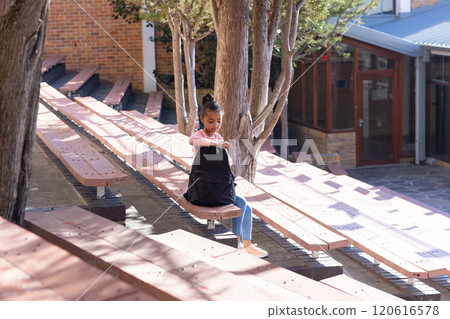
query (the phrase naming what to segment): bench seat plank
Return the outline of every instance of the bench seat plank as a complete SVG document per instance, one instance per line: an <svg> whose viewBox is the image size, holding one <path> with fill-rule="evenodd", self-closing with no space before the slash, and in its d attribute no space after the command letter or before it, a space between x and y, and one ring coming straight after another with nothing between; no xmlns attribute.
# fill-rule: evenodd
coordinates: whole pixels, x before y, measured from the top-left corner
<svg viewBox="0 0 450 319"><path fill-rule="evenodd" d="M37 134L50 149L64 164L77 179L81 183L86 186L94 186L101 187L121 184L129 182L129 177L118 169L92 147L89 143L85 141L77 134L44 106L40 103L37 122Z"/></svg>
<svg viewBox="0 0 450 319"><path fill-rule="evenodd" d="M29 300L50 301L61 301L66 299L63 296L50 289L40 282L28 276L30 275L12 263L0 256L0 301L25 301Z"/></svg>
<svg viewBox="0 0 450 319"><path fill-rule="evenodd" d="M47 299L58 300L104 300L156 300L154 296L133 287L109 274L106 274L77 257L23 228L11 223L0 217L0 268L6 267L5 272L0 270L0 281L4 283L11 280L9 288L9 294L0 293L0 300L43 300ZM27 277L8 277L25 274Z"/></svg>
<svg viewBox="0 0 450 319"><path fill-rule="evenodd" d="M257 259L250 255L237 253L235 249L229 246L203 238L182 230L176 230L167 233L149 236L153 239L196 257L207 262L211 263L225 271L232 271L235 273L250 274L282 287L287 290L297 293L304 296L311 300L332 301L355 301L360 299L347 293L343 293L339 291L330 284L328 288L316 281L293 272L261 259Z"/></svg>
<svg viewBox="0 0 450 319"><path fill-rule="evenodd" d="M306 164L295 167L289 163L290 168L284 167L283 172L294 180L299 179L305 184L339 201L346 203L362 214L366 214L379 225L384 225L383 233L400 238L416 247L418 251L425 251L430 259L446 268L450 268L450 260L448 250L450 246L450 220L443 211L436 214L430 214L430 210L411 202L403 200L393 194L386 197L380 197L378 202L373 196L367 196L372 192L372 188L369 184L364 185L358 181L346 176L335 176L313 166ZM366 193L361 190L361 186L365 187ZM390 202L395 200L395 204ZM431 271L432 274L437 272ZM263 156L271 156L267 154Z"/></svg>
<svg viewBox="0 0 450 319"><path fill-rule="evenodd" d="M348 242L346 238L338 235L313 221L297 211L285 205L280 201L272 197L254 185L243 179L236 180L238 191L243 194L257 216L284 234L290 234L287 236L307 249L313 251L323 251L347 246Z"/></svg>
<svg viewBox="0 0 450 319"><path fill-rule="evenodd" d="M402 243L406 249L397 250L387 247L382 240L371 235L373 231L380 233L387 237L389 242L399 241L399 239L385 233L389 228L379 222L374 221L364 216L357 210L333 198L329 198L325 201L326 195L307 186L298 184L294 189L290 184L287 188L280 184L287 183L289 179L280 175L276 175L277 184L273 184L273 179L269 179L266 175L265 183L258 183L258 186L268 191L273 195L292 207L302 212L328 228L347 238L349 242L370 255L411 278L427 278L429 273L415 264L419 258L414 254L412 259L409 253L418 251L418 254L432 258L430 254L413 246L407 242ZM438 265L429 269L432 275L442 272L442 265ZM406 255L405 259L411 259L407 262L401 257L396 255Z"/></svg>
<svg viewBox="0 0 450 319"><path fill-rule="evenodd" d="M90 78L100 69L100 66L87 66L60 88L61 93L62 92L74 92L81 88L88 80Z"/></svg>
<svg viewBox="0 0 450 319"><path fill-rule="evenodd" d="M224 271L195 257L178 250L117 224L78 208L71 208L48 212L34 212L26 215L27 223L33 226L35 230L59 240L61 244L67 245L68 250L73 246L91 256L93 262L105 263L124 280L134 281L135 273L141 283L140 287L151 286L151 291L160 290L177 300L297 300L306 298L251 275L243 276ZM156 274L152 272L157 268L161 269ZM88 236L89 240L83 240L84 236Z"/></svg>
<svg viewBox="0 0 450 319"><path fill-rule="evenodd" d="M136 111L122 111L121 113L139 123L151 132L158 133L162 137L154 139L148 138L144 139L151 147L156 149L160 152L169 156L189 170L193 159L192 147L189 144L189 137L170 128L159 122ZM167 136L171 138L169 139L162 136Z"/></svg>
<svg viewBox="0 0 450 319"><path fill-rule="evenodd" d="M105 98L104 97L103 103L110 106L121 105L121 102L131 84L133 77L132 75L123 75L119 77L119 78L116 82L111 90Z"/></svg>
<svg viewBox="0 0 450 319"><path fill-rule="evenodd" d="M152 148L164 154L169 156L182 165L189 168L192 161L192 149L188 142L188 138L183 134L165 129L159 122L136 111L125 111L118 113L112 110L102 103L90 97L81 97L74 100L96 114L110 121L129 134L133 136L138 140L144 142ZM145 123L145 125L138 125L133 117L141 118L140 124ZM128 117L128 114L132 114L132 117ZM141 116L137 115L138 112Z"/></svg>
<svg viewBox="0 0 450 319"><path fill-rule="evenodd" d="M150 92L144 112L145 115L152 118L158 118L160 115L163 97L163 92L161 91L154 91Z"/></svg>
<svg viewBox="0 0 450 319"><path fill-rule="evenodd" d="M42 65L41 72L44 73L48 71L56 65L62 61L66 58L66 55L62 55L56 54L58 55L53 55L43 60Z"/></svg>
<svg viewBox="0 0 450 319"><path fill-rule="evenodd" d="M383 291L361 282L343 274L344 275L339 275L320 280L320 282L353 295L367 301L401 301L401 299Z"/></svg>
<svg viewBox="0 0 450 319"><path fill-rule="evenodd" d="M229 205L213 207L205 207L194 205L184 199L182 195L187 188L188 182L188 176L174 167L169 162L155 166L153 165L155 154L137 140L109 121L77 104L61 94L54 89L44 85L45 90L41 90L41 97L46 100L49 104L56 108L91 133L98 139L107 146L118 156L166 192L181 206L189 212L203 219L222 219L236 217L241 215L241 210L234 205ZM106 106L114 117L117 112ZM158 161L163 161L161 157Z"/></svg>
<svg viewBox="0 0 450 319"><path fill-rule="evenodd" d="M379 201L374 199L376 195L372 193L372 186L346 176L336 176L306 163L294 164L284 161L282 166L281 160L266 152L260 154L265 162L278 161L276 165L271 168L264 168L265 176L280 174L289 177L291 181L300 188L305 185L333 199L344 209L353 215L367 215L366 225L376 224L384 234L394 241L398 238L407 243L411 251L418 251L434 264L441 265L436 269L430 268L430 275L434 276L442 271L442 267L448 269L450 265L448 247L450 247L450 219L442 211L432 215L429 210L413 203L402 200L393 194L385 196L380 194ZM393 201L393 197L396 201L396 205L389 204L388 200ZM276 172L269 173L271 169ZM332 201L329 205L333 206Z"/></svg>

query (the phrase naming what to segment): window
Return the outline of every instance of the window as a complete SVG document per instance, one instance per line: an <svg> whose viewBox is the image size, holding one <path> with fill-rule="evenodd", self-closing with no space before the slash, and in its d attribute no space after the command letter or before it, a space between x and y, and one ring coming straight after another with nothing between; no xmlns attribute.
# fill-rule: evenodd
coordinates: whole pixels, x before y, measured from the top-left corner
<svg viewBox="0 0 450 319"><path fill-rule="evenodd" d="M371 15L379 15L394 14L396 13L395 0L379 0L377 7L373 8L367 12ZM365 4L367 5L371 0L365 0Z"/></svg>
<svg viewBox="0 0 450 319"><path fill-rule="evenodd" d="M326 129L326 119L327 97L327 80L328 82L327 75L327 62L321 59L319 59L316 65L317 70L316 77L317 106L317 126L322 129ZM326 55L321 56L326 58Z"/></svg>
<svg viewBox="0 0 450 319"><path fill-rule="evenodd" d="M313 126L314 124L314 69L315 69L312 65L315 60L311 57L305 59L305 72L307 72L303 75L305 78L305 98L306 118L302 120L307 124Z"/></svg>
<svg viewBox="0 0 450 319"><path fill-rule="evenodd" d="M415 97L416 93L415 72L415 58L405 56L403 59L403 65L402 86L403 90L402 99L403 103L402 108L402 157L415 157Z"/></svg>
<svg viewBox="0 0 450 319"><path fill-rule="evenodd" d="M448 84L449 78L449 56L431 55L431 61L430 59L431 69L431 80L447 82Z"/></svg>
<svg viewBox="0 0 450 319"><path fill-rule="evenodd" d="M358 60L359 64L358 65L359 71L378 70L390 70L395 69L395 60L375 53L360 49L358 55Z"/></svg>
<svg viewBox="0 0 450 319"><path fill-rule="evenodd" d="M335 47L331 47L331 88L332 128L333 130L348 129L354 129L354 78L353 74L354 64L354 46L343 44L340 52L337 51Z"/></svg>
<svg viewBox="0 0 450 319"><path fill-rule="evenodd" d="M429 76L430 84L430 103L429 118L430 128L429 126L430 142L431 142L429 146L431 154L449 160L449 154L448 150L449 144L449 90L449 56L431 55L430 60L430 72Z"/></svg>

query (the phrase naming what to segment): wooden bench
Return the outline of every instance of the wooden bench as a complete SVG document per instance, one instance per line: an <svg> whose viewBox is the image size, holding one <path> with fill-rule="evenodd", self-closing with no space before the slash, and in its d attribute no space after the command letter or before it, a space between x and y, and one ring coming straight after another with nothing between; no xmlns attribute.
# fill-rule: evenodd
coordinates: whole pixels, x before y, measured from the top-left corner
<svg viewBox="0 0 450 319"><path fill-rule="evenodd" d="M320 190L362 212L371 213L370 218L379 223L388 223L393 227L389 227L389 233L401 238L407 238L408 242L421 249L430 252L441 261L446 262L446 272L450 266L449 250L450 244L450 219L448 214L430 206L384 187L375 187L347 176L335 176L315 167L308 165L303 165L301 170L303 175L312 180L305 183Z"/></svg>
<svg viewBox="0 0 450 319"><path fill-rule="evenodd" d="M344 168L339 164L333 164L329 163L331 164L326 164L326 167L329 172L335 175L348 175L348 174Z"/></svg>
<svg viewBox="0 0 450 319"><path fill-rule="evenodd" d="M113 275L107 274L63 249L31 232L0 217L0 301L49 301L64 300L68 301L85 300L157 300L156 297L117 278Z"/></svg>
<svg viewBox="0 0 450 319"><path fill-rule="evenodd" d="M134 137L131 136L123 130L111 122L88 110L79 104L69 99L50 86L41 84L41 96L47 103L84 128L98 139L115 153L119 157L146 177L152 182L161 187L175 201L182 207L194 215L202 219L212 220L236 217L241 215L241 210L237 207L233 205L220 206L216 207L206 207L194 205L185 200L182 194L187 189L188 181L188 176L160 157ZM90 98L95 103L101 103L105 109L110 112L115 112L115 116L119 116L125 121L128 119L104 104L94 99Z"/></svg>
<svg viewBox="0 0 450 319"><path fill-rule="evenodd" d="M39 103L39 107L36 130L37 134L45 144L63 163L77 180L82 184L86 186L93 186L97 187L97 198L103 198L105 194L105 187L127 183L129 182L128 176L118 169L96 150L43 105Z"/></svg>
<svg viewBox="0 0 450 319"><path fill-rule="evenodd" d="M234 271L244 272L258 277L269 282L282 286L285 289L301 295L307 295L311 301L365 300L376 301L386 300L398 301L401 299L364 284L341 276L331 277L319 282L300 275L286 269L248 255L239 255L230 247L216 242L212 242L206 239L182 230L176 230L170 232L158 235L151 235L150 238L184 252L202 260L207 260L212 258L221 262L215 265L225 271L232 269L237 269ZM328 286L326 290L322 284Z"/></svg>
<svg viewBox="0 0 450 319"><path fill-rule="evenodd" d="M153 91L149 93L149 94L147 102L144 113L147 116L154 118L159 118L163 99L163 92L159 91Z"/></svg>
<svg viewBox="0 0 450 319"><path fill-rule="evenodd" d="M100 66L87 66L70 80L60 88L60 91L67 95L68 97L81 96L87 96L98 86L99 82L99 76L96 72L100 69Z"/></svg>
<svg viewBox="0 0 450 319"><path fill-rule="evenodd" d="M120 279L161 300L293 300L307 300L307 290L286 290L282 284L274 283L239 269L223 269L220 259L209 258L208 260L197 257L168 245L76 207L63 209L46 212L30 212L25 215L25 226L30 230L76 255L90 262L108 273L116 274ZM233 254L247 258L246 267L253 267L253 263L262 264L258 258L246 255L237 249L233 249ZM333 289L334 298L346 300L356 300L349 295ZM332 289L311 280L303 279L312 286L323 287L325 291L332 291ZM191 247L197 249L209 248L212 244L208 239L202 247L192 242ZM289 272L283 279L288 280L302 277Z"/></svg>
<svg viewBox="0 0 450 319"><path fill-rule="evenodd" d="M312 257L318 257L318 252L340 247L344 247L348 245L346 238L335 234L276 199L239 177L236 181L238 188L251 204L257 216L293 240L312 252ZM189 144L188 137L169 128L163 124L136 111L124 111L119 114L102 103L90 97L74 98L79 103L104 119L109 120L123 130L162 154L190 170L192 160L192 149ZM185 190L187 186L187 175L166 163L166 167L170 167L170 171L164 172L162 176L154 177L162 170L151 168L147 178L149 179L168 193L177 198L181 195L180 191ZM175 183L164 180L164 176L173 176L172 180L178 180L178 188ZM211 227L215 222L210 218ZM158 158L158 162L162 163L162 159ZM178 190L178 196L175 191Z"/></svg>
<svg viewBox="0 0 450 319"><path fill-rule="evenodd" d="M51 83L53 82L61 76L65 74L65 63L61 63L66 57L66 55L53 55L43 60L41 72L42 74L42 81L47 83Z"/></svg>
<svg viewBox="0 0 450 319"><path fill-rule="evenodd" d="M313 208L306 207L303 205L298 206L298 200L292 205L292 198L296 198L298 191L291 188L287 196L280 188L281 184L290 185L295 178L292 176L286 176L287 171L277 171L270 167L271 173L268 171L268 176L274 174L268 183L266 188L261 187L267 193L272 195L292 208L305 214L310 219L331 231L337 233L359 248L364 247L362 250L367 251L378 260L380 260L411 278L426 278L429 276L436 276L443 273L444 269L434 261L423 258L413 250L413 246L409 243L397 238L389 238L386 242L386 238L380 237L376 240L368 241L365 236L374 236L374 232L370 229L378 225L369 222L364 218L359 223L364 222L368 230L367 232L363 232L357 227L352 226L353 220L348 218L348 207L333 199L319 191L310 192L310 188L299 185L310 193L314 194L317 199L314 203ZM340 221L336 221L330 218L325 222L316 218L316 211L314 206L322 207L322 213L329 211L339 210L339 214L344 214ZM181 142L176 149L177 155L172 154L168 151L166 154L182 164L189 169L189 164L186 157L178 156L186 153L186 142ZM109 117L117 126L124 125L118 118ZM136 127L134 123L129 123L125 126L142 131L143 127ZM296 239L305 245L305 238L309 238L303 234ZM164 141L163 145L158 145L157 148L163 151L164 145L168 146L171 142ZM403 252L403 257L396 256L391 250ZM153 140L159 140L157 136L152 135L149 145L154 144ZM387 249L385 243L392 243L393 248ZM320 247L325 248L325 245L315 245L311 242L312 247ZM147 118L145 122L147 124L152 121ZM293 236L283 229L287 236ZM145 140L145 134L139 138ZM406 263L403 258L410 258ZM327 225L338 225L335 227L330 227ZM264 170L258 173L264 175ZM280 176L284 176L284 178L280 180ZM425 256L433 258L429 254ZM159 127L160 131L165 128ZM155 134L155 132L151 132L148 134ZM238 188L240 182L237 180ZM129 133L133 134L130 128ZM363 243L362 247L358 242ZM416 266L419 263L421 267ZM345 243L342 239L340 242ZM300 237L303 241L299 240Z"/></svg>
<svg viewBox="0 0 450 319"><path fill-rule="evenodd" d="M414 282L414 278L426 278L438 276L448 273L450 262L448 255L448 230L446 240L444 236L450 220L445 223L438 236L428 236L416 230L427 232L424 222L414 222L417 216L411 216L411 210L405 211L401 214L392 209L388 209L338 182L338 180L348 180L349 176L337 176L324 172L322 177L317 173L319 169L305 163L299 164L289 163L285 161L286 165L274 164L258 169L255 182L260 187L285 203L307 215L331 230L347 238L351 244L370 255L378 262L382 262L410 278L410 284ZM266 158L263 162L271 162L267 158L274 156L262 151L261 155ZM429 225L433 228L428 230L428 235L438 226ZM443 239L447 245L438 242ZM328 180L326 176L334 178Z"/></svg>
<svg viewBox="0 0 450 319"><path fill-rule="evenodd" d="M132 83L133 75L122 75L117 81L111 90L102 102L116 110L121 110L126 104L128 100L132 93Z"/></svg>
<svg viewBox="0 0 450 319"><path fill-rule="evenodd" d="M344 274L327 278L320 281L320 282L331 286L353 295L367 301L402 301L399 297L394 296L383 291L363 283Z"/></svg>

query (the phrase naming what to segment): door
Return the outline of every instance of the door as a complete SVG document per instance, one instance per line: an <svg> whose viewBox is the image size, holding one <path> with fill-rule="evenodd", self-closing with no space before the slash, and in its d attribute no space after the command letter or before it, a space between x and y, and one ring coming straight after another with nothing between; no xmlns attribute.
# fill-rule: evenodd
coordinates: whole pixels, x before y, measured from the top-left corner
<svg viewBox="0 0 450 319"><path fill-rule="evenodd" d="M436 84L431 84L431 112L429 121L431 137L430 154L448 161L448 151L449 141L448 137L449 133L449 100L448 98L449 94L448 86Z"/></svg>
<svg viewBox="0 0 450 319"><path fill-rule="evenodd" d="M398 155L396 151L396 140L397 136L395 128L399 119L395 117L396 112L395 103L396 82L394 74L380 74L360 75L358 85L358 100L356 114L357 150L357 166L394 163L398 161Z"/></svg>

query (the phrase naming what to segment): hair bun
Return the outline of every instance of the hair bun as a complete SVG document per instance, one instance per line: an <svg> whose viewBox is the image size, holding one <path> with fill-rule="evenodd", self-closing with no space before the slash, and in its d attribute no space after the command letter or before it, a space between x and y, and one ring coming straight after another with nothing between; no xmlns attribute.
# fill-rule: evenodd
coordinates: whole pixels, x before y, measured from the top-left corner
<svg viewBox="0 0 450 319"><path fill-rule="evenodd" d="M203 97L202 102L202 104L204 104L211 101L214 101L214 96L212 94L208 93Z"/></svg>

